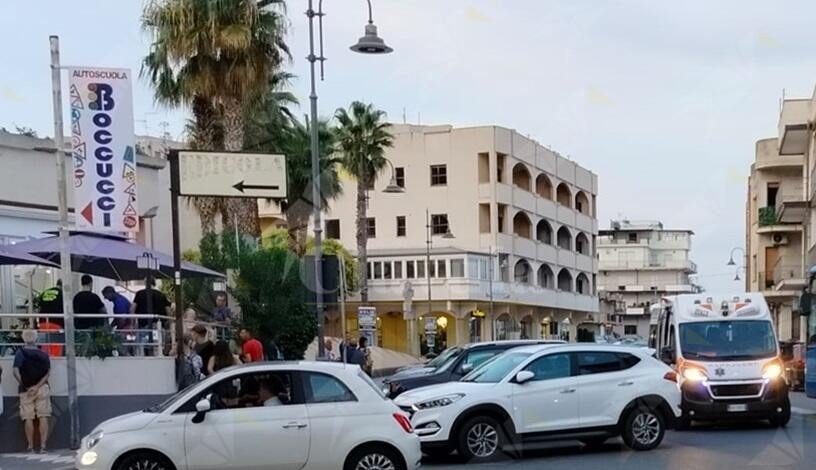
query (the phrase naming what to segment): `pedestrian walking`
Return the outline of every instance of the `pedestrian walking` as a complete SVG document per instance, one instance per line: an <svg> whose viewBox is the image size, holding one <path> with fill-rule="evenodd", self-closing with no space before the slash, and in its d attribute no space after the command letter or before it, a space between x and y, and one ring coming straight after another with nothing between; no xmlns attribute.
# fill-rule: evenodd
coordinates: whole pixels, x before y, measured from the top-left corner
<svg viewBox="0 0 816 470"><path fill-rule="evenodd" d="M246 363L263 361L264 357L263 346L261 342L254 338L251 332L246 328L241 328L239 335L242 342L242 355L241 359Z"/></svg>
<svg viewBox="0 0 816 470"><path fill-rule="evenodd" d="M38 427L41 451L46 450L49 427L49 422L52 412L50 389L48 382L50 371L50 357L37 346L37 333L33 330L26 330L21 334L25 345L16 352L13 364L14 375L19 386L20 418L23 419L28 452L34 452L35 446L35 420Z"/></svg>

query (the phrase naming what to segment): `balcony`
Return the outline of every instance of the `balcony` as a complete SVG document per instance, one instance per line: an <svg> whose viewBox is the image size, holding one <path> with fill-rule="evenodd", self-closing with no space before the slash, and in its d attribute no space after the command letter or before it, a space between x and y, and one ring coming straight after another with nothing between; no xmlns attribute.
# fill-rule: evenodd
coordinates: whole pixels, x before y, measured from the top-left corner
<svg viewBox="0 0 816 470"><path fill-rule="evenodd" d="M802 155L806 151L809 132L807 123L811 114L811 99L798 99L796 100L784 100L780 115L778 132L779 138L778 146L780 155Z"/></svg>
<svg viewBox="0 0 816 470"><path fill-rule="evenodd" d="M793 196L787 197L783 196L777 203L775 208L776 216L776 222L780 224L800 224L804 222L808 209L807 202L802 199L802 197Z"/></svg>
<svg viewBox="0 0 816 470"><path fill-rule="evenodd" d="M805 287L806 281L803 267L801 263L792 262L784 257L779 257L773 268L773 288L777 291L799 291Z"/></svg>
<svg viewBox="0 0 816 470"><path fill-rule="evenodd" d="M634 306L627 306L625 310L625 315L644 315L648 313L648 306L642 305L637 306L633 305Z"/></svg>

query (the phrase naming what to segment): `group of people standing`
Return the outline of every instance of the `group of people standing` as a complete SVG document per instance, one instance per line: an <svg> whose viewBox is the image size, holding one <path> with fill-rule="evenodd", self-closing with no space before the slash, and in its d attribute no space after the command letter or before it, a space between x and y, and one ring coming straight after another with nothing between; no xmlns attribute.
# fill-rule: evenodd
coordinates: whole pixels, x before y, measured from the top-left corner
<svg viewBox="0 0 816 470"><path fill-rule="evenodd" d="M374 366L371 349L368 345L368 338L362 335L357 342L348 335L346 339L339 344L339 357L334 354L332 341L329 339L324 340L324 353L323 360L343 362L357 365L371 377Z"/></svg>
<svg viewBox="0 0 816 470"><path fill-rule="evenodd" d="M224 368L245 363L259 362L265 359L264 349L262 343L254 337L250 330L246 328L242 328L239 333L240 347L240 353L233 352L230 342L223 340L212 341L208 330L204 325L196 324L185 335L182 344L184 348L185 368L181 373L180 383L182 387L188 386Z"/></svg>

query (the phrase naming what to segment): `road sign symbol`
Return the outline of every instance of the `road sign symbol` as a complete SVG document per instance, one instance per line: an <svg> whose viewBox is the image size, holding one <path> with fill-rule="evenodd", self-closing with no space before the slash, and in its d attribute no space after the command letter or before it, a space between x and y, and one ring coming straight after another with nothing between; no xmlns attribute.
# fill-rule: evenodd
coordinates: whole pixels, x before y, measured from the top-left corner
<svg viewBox="0 0 816 470"><path fill-rule="evenodd" d="M285 156L274 154L259 154L232 152L187 151L178 151L179 167L179 195L190 196L236 197L282 199L286 197L287 181Z"/></svg>

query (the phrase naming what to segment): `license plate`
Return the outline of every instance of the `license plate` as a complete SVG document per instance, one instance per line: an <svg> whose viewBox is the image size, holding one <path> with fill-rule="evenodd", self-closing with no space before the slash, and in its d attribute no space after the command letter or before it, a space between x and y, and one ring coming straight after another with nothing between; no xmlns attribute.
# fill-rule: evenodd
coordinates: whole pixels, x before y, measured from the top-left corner
<svg viewBox="0 0 816 470"><path fill-rule="evenodd" d="M727 411L730 412L743 412L747 411L748 407L747 404L729 404L731 405L727 405Z"/></svg>

